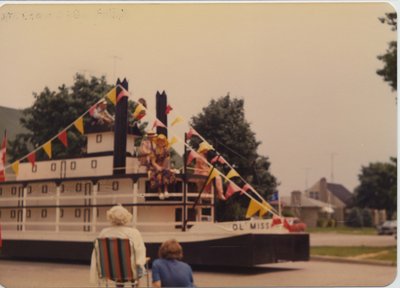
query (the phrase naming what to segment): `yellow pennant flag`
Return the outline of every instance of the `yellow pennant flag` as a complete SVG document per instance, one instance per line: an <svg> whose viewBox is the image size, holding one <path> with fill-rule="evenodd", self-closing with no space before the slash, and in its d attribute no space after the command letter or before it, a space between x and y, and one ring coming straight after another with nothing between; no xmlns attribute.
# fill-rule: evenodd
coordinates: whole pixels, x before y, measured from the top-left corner
<svg viewBox="0 0 400 288"><path fill-rule="evenodd" d="M109 91L106 95L109 100L110 100L115 106L117 101L116 92L116 87L113 88L113 89Z"/></svg>
<svg viewBox="0 0 400 288"><path fill-rule="evenodd" d="M262 202L264 206L262 206L259 212L259 216L261 217L267 213L267 212L271 211L271 207L272 208L269 203L268 203L264 201ZM265 207L266 206L268 207Z"/></svg>
<svg viewBox="0 0 400 288"><path fill-rule="evenodd" d="M171 126L173 126L184 121L184 120L181 116L177 116L173 121L171 124Z"/></svg>
<svg viewBox="0 0 400 288"><path fill-rule="evenodd" d="M19 161L16 161L11 165L12 169L16 175L17 177L19 170Z"/></svg>
<svg viewBox="0 0 400 288"><path fill-rule="evenodd" d="M252 199L251 198L249 206L246 213L246 218L250 218L260 210L261 208L259 204L259 203Z"/></svg>
<svg viewBox="0 0 400 288"><path fill-rule="evenodd" d="M74 123L74 125L78 131L82 134L84 134L84 128L83 121L83 117L81 117L77 119Z"/></svg>
<svg viewBox="0 0 400 288"><path fill-rule="evenodd" d="M213 169L207 181L207 185L206 183L207 186L212 180L213 179L218 176L219 176L219 171L217 169Z"/></svg>
<svg viewBox="0 0 400 288"><path fill-rule="evenodd" d="M229 180L231 178L234 177L240 177L240 175L232 168L226 176Z"/></svg>
<svg viewBox="0 0 400 288"><path fill-rule="evenodd" d="M49 158L52 158L52 150L51 141L46 142L43 146L44 151L45 151Z"/></svg>
<svg viewBox="0 0 400 288"><path fill-rule="evenodd" d="M134 112L133 115L133 116L135 119L138 118L139 114L146 109L145 108L140 102L136 107Z"/></svg>
<svg viewBox="0 0 400 288"><path fill-rule="evenodd" d="M174 136L173 136L171 140L169 142L170 146L171 146L178 142L178 138Z"/></svg>

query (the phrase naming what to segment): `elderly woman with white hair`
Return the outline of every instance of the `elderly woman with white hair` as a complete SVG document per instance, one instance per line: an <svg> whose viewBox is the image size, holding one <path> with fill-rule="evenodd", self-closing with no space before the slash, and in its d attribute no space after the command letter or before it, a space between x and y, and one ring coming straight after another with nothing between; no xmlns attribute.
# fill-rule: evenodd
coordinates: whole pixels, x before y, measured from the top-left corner
<svg viewBox="0 0 400 288"><path fill-rule="evenodd" d="M146 260L146 250L143 239L139 231L128 224L131 223L133 217L131 213L126 209L120 205L118 205L113 207L107 211L107 218L111 224L111 226L103 229L99 234L98 238L116 238L129 239L135 250L136 263L141 271L144 271L144 267ZM90 275L90 283L97 283L98 278L96 266L96 258L95 251L93 251L91 260Z"/></svg>

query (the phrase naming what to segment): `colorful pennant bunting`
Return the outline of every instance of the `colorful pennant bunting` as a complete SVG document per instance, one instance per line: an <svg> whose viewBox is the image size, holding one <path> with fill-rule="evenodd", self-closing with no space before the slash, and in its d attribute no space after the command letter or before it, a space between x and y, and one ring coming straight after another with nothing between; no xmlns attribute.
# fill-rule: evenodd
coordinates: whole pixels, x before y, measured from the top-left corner
<svg viewBox="0 0 400 288"><path fill-rule="evenodd" d="M89 115L93 117L95 113L96 108L96 104L92 106L89 108Z"/></svg>
<svg viewBox="0 0 400 288"><path fill-rule="evenodd" d="M275 216L272 218L272 222L271 227L273 227L277 225L282 224L282 221L280 217Z"/></svg>
<svg viewBox="0 0 400 288"><path fill-rule="evenodd" d="M242 195L244 190L245 191L247 192L247 190L251 189L251 187L247 182L242 188L240 194Z"/></svg>
<svg viewBox="0 0 400 288"><path fill-rule="evenodd" d="M246 218L250 218L259 211L261 207L260 206L255 200L251 199L249 205L249 206L246 213Z"/></svg>
<svg viewBox="0 0 400 288"><path fill-rule="evenodd" d="M265 205L260 207L259 216L261 217L267 213L267 212L271 211L270 208L271 208L269 204L267 202L263 201L262 203ZM268 206L268 208L264 207L267 206Z"/></svg>
<svg viewBox="0 0 400 288"><path fill-rule="evenodd" d="M50 159L52 158L52 150L51 141L49 141L42 146L44 150Z"/></svg>
<svg viewBox="0 0 400 288"><path fill-rule="evenodd" d="M191 138L193 135L200 136L199 134L194 128L190 127L189 132L187 134L187 139L191 139Z"/></svg>
<svg viewBox="0 0 400 288"><path fill-rule="evenodd" d="M178 116L172 121L171 126L173 126L180 123L184 121L183 117L179 116Z"/></svg>
<svg viewBox="0 0 400 288"><path fill-rule="evenodd" d="M15 175L18 176L19 170L19 161L15 161L11 166L13 171L14 171Z"/></svg>
<svg viewBox="0 0 400 288"><path fill-rule="evenodd" d="M226 200L227 199L233 195L235 193L241 190L241 188L237 186L234 182L230 181L227 188L225 195Z"/></svg>
<svg viewBox="0 0 400 288"><path fill-rule="evenodd" d="M168 104L165 110L165 114L168 115L170 112L171 111L174 109Z"/></svg>
<svg viewBox="0 0 400 288"><path fill-rule="evenodd" d="M213 159L211 159L210 163L213 164L218 161L218 163L223 164L227 163L225 159L220 155L215 156Z"/></svg>
<svg viewBox="0 0 400 288"><path fill-rule="evenodd" d="M116 87L115 87L107 93L106 96L115 106L117 102L116 99Z"/></svg>
<svg viewBox="0 0 400 288"><path fill-rule="evenodd" d="M207 186L215 177L219 176L219 172L218 170L214 168L209 176L206 184Z"/></svg>
<svg viewBox="0 0 400 288"><path fill-rule="evenodd" d="M137 120L139 120L143 118L146 114L146 108L140 103L138 103L138 104L135 108L134 112L132 116Z"/></svg>
<svg viewBox="0 0 400 288"><path fill-rule="evenodd" d="M175 136L174 135L170 141L169 139L169 142L170 146L171 146L178 142L178 138Z"/></svg>
<svg viewBox="0 0 400 288"><path fill-rule="evenodd" d="M116 100L117 104L123 97L127 97L129 96L129 92L121 86L120 86L122 90L121 91L118 95L117 98L117 102Z"/></svg>
<svg viewBox="0 0 400 288"><path fill-rule="evenodd" d="M164 123L163 124L160 120L156 119L153 124L152 129L154 129L156 127L160 127L167 128Z"/></svg>
<svg viewBox="0 0 400 288"><path fill-rule="evenodd" d="M240 177L240 175L232 168L226 176L229 180L230 179L234 177Z"/></svg>
<svg viewBox="0 0 400 288"><path fill-rule="evenodd" d="M68 147L67 134L66 130L63 130L62 132L58 134L57 138L63 143L65 147Z"/></svg>
<svg viewBox="0 0 400 288"><path fill-rule="evenodd" d="M37 153L34 152L30 153L27 157L28 161L32 164L32 168L35 164L36 158L36 154Z"/></svg>
<svg viewBox="0 0 400 288"><path fill-rule="evenodd" d="M78 131L82 134L84 134L84 128L83 121L83 117L81 117L77 119L74 123L74 125Z"/></svg>

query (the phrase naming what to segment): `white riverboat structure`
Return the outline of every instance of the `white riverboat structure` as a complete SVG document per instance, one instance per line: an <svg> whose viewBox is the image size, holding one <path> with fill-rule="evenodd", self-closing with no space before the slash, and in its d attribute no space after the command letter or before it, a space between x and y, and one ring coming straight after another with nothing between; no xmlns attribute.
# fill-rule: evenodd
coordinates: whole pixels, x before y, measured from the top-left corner
<svg viewBox="0 0 400 288"><path fill-rule="evenodd" d="M115 123L111 127L85 125L84 133L87 138L86 154L78 158L52 159L42 161L19 163L18 172L14 179L0 182L0 219L2 242L0 257L13 258L71 261L89 261L94 241L100 230L109 225L106 219L106 210L119 203L127 208L134 216L132 225L140 231L145 241L148 255L152 259L157 258L157 251L160 244L167 239L175 238L181 243L185 254L185 261L193 265L249 266L284 261L309 261L309 233L292 233L280 223L276 223L273 219L254 219L230 222L215 222L215 203L217 199L214 193L201 193L196 184L196 179L206 178L183 169L177 171L175 183L168 186L169 197L161 200L158 193L150 187L147 168L140 163L138 156L137 135L128 125L127 116L127 96L116 103ZM166 100L157 99L158 111L165 111ZM167 125L166 116L157 112L157 117ZM127 81L116 83L127 90ZM160 99L167 95L157 93Z"/></svg>

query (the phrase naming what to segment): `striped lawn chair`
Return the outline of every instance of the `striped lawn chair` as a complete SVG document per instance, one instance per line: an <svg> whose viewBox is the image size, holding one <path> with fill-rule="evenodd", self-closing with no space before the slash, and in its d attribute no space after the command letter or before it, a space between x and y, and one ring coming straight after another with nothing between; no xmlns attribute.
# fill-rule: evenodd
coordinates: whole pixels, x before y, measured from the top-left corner
<svg viewBox="0 0 400 288"><path fill-rule="evenodd" d="M99 238L95 240L95 245L97 261L97 269L99 280L106 284L107 288L110 280L114 282L117 287L123 287L125 283L129 283L131 287L136 287L139 279L135 261L131 262L131 257L135 258L135 252L134 248L130 243L129 239L113 238ZM146 270L143 274L148 274ZM102 285L100 281L98 285ZM149 286L148 281L146 286Z"/></svg>

